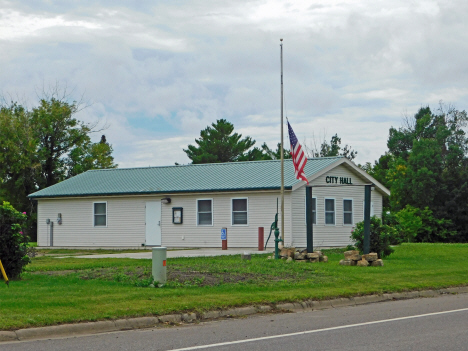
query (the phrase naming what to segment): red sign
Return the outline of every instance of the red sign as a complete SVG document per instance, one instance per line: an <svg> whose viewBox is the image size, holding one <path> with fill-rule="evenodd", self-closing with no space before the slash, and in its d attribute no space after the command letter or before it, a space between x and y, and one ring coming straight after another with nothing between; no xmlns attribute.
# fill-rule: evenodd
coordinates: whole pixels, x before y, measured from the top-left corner
<svg viewBox="0 0 468 351"><path fill-rule="evenodd" d="M163 260L163 265L165 268L166 264L166 260Z"/></svg>

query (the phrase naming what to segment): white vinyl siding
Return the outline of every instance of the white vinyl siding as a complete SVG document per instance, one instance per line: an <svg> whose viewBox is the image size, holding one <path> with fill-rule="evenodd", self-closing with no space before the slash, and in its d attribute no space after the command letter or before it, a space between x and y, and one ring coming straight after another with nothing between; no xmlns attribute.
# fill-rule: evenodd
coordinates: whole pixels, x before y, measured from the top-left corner
<svg viewBox="0 0 468 351"><path fill-rule="evenodd" d="M232 208L231 217L231 223L233 226L238 225L248 225L248 198L232 198L231 201Z"/></svg>
<svg viewBox="0 0 468 351"><path fill-rule="evenodd" d="M38 199L38 246L48 246L48 226L45 219L49 218L54 222L58 212L62 214L63 222L60 226L54 223L53 232L53 246L62 246L129 247L140 247L145 241L145 203L149 198L135 196L131 197L118 197L54 199ZM107 202L107 226L94 227L94 202L103 202ZM149 199L149 201L159 201L160 197Z"/></svg>
<svg viewBox="0 0 468 351"><path fill-rule="evenodd" d="M244 192L248 199L248 226L242 225L232 225L232 198L241 195L240 193L224 193L213 194L213 226L193 226L196 221L196 201L197 195L184 194L171 196L171 207L182 207L184 211L184 223L176 225L172 223L172 212L166 211L163 204L162 211L162 245L169 247L216 247L221 248L221 231L223 227L227 228L227 242L229 248L242 247L258 247L258 227L264 227L265 237L266 242L271 224L275 219L277 200L279 196L278 191L267 191L263 192ZM285 195L285 242L290 243L290 196L286 190ZM270 238L268 248L274 247L274 239ZM281 228L281 211L279 217L278 227Z"/></svg>
<svg viewBox="0 0 468 351"><path fill-rule="evenodd" d="M93 222L95 227L107 227L107 202L94 202L93 205L94 214L93 217L94 222Z"/></svg>
<svg viewBox="0 0 468 351"><path fill-rule="evenodd" d="M200 226L212 226L213 224L213 199L197 199L197 225Z"/></svg>
<svg viewBox="0 0 468 351"><path fill-rule="evenodd" d="M352 243L350 238L352 227L351 225L344 225L343 210L343 199L353 199L353 220L355 225L357 221L361 221L363 217L364 186L322 187L325 183L325 177L330 174L334 176L352 178L353 185L362 185L370 183L367 179L362 178L344 165L340 165L331 171L321 177L310 182L312 189L312 196L317 199L317 214L316 224L313 225L313 238L314 248L321 247L343 247ZM291 200L292 226L292 246L299 248L306 247L306 215L305 205L306 185L292 192ZM324 198L335 198L336 210L335 225L326 225L324 216L325 208ZM377 189L371 192L375 216L381 217L383 199L382 194ZM313 187L316 185L320 185L320 187Z"/></svg>
<svg viewBox="0 0 468 351"><path fill-rule="evenodd" d="M353 215L353 199L343 199L343 224L346 225L352 225L354 224Z"/></svg>

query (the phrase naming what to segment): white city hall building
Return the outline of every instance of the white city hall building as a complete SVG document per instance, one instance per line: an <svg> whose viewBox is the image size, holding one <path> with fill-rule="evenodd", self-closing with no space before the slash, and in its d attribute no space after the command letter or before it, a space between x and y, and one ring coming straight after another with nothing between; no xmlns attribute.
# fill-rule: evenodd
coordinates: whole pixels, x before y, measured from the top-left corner
<svg viewBox="0 0 468 351"><path fill-rule="evenodd" d="M28 196L38 202L38 246L78 247L82 246L107 247L134 247L149 246L186 247L221 247L221 228L227 228L228 247L258 247L258 227L265 227L265 241L277 210L277 201L280 197L280 160L261 161L121 169L91 170ZM304 170L310 185L295 178L292 160L285 160L284 190L284 228L285 246L306 247L306 186L312 186L312 197L309 208L313 221L313 235L314 247L344 246L351 243L350 236L353 226L364 219L364 185L372 184L371 201L371 215L381 216L383 196L389 196L389 190L345 157L309 158ZM274 242L270 239L268 246L273 246Z"/></svg>

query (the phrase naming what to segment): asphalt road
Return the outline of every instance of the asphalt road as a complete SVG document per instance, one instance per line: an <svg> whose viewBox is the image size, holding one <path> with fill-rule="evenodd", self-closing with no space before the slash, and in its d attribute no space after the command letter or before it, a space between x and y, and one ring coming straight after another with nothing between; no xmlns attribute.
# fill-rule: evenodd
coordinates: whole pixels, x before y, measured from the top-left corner
<svg viewBox="0 0 468 351"><path fill-rule="evenodd" d="M172 327L165 327L60 339L4 343L0 344L0 351L8 351L103 350L109 351L132 350L226 350L266 350L271 351L282 350L357 350L361 351L372 350L458 350L468 350L468 294L460 294L421 299L384 302L380 303L307 312L280 314L270 314L238 319L231 319Z"/></svg>

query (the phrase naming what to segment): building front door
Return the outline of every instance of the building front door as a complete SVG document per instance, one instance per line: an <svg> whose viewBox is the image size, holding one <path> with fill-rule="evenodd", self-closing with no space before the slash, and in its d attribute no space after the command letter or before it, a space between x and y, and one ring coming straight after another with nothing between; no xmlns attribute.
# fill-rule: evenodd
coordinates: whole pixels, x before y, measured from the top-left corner
<svg viewBox="0 0 468 351"><path fill-rule="evenodd" d="M145 246L161 246L161 201L155 201L153 202L146 202L146 235Z"/></svg>

